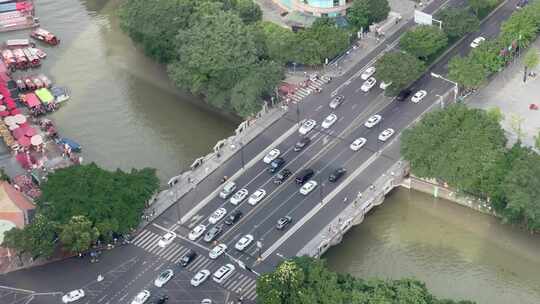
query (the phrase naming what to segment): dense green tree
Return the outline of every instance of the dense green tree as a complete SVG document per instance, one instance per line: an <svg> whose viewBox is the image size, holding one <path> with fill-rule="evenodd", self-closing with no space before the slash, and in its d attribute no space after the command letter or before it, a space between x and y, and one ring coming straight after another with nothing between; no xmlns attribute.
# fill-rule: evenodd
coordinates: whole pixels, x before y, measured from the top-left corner
<svg viewBox="0 0 540 304"><path fill-rule="evenodd" d="M260 96L268 96L272 94L274 89L282 79L283 72L283 68L275 62L261 62L259 65L252 69L246 77L236 84L232 91L231 98L231 103L236 113L238 113L243 117L247 117L255 114L261 109L263 101Z"/></svg>
<svg viewBox="0 0 540 304"><path fill-rule="evenodd" d="M482 17L488 11L495 7L495 6L498 2L498 0L469 0L469 4L477 16Z"/></svg>
<svg viewBox="0 0 540 304"><path fill-rule="evenodd" d="M242 23L241 19L234 13L226 11L220 11L215 14L201 16L190 28L180 31L176 38L177 52L176 60L168 66L169 75L178 86L188 89L193 93L206 95L209 103L216 107L228 110L232 109L229 101L231 89L242 79L246 76L250 68L258 62L257 54L258 50L254 42L254 33Z"/></svg>
<svg viewBox="0 0 540 304"><path fill-rule="evenodd" d="M55 239L57 235L56 230L58 226L57 222L51 220L40 214L39 214L34 217L33 222L24 228L23 238L26 238L24 245L28 247L23 250L34 258L41 257L51 257L56 247L55 243Z"/></svg>
<svg viewBox="0 0 540 304"><path fill-rule="evenodd" d="M540 131L538 131L538 134L534 137L535 143L534 141L535 147L536 149L540 150Z"/></svg>
<svg viewBox="0 0 540 304"><path fill-rule="evenodd" d="M436 14L436 19L441 20L443 25L442 27L444 32L445 32L450 40L454 40L459 38L469 33L476 32L479 28L479 20L475 15L471 14L469 10L465 8L455 8L449 7L442 10Z"/></svg>
<svg viewBox="0 0 540 304"><path fill-rule="evenodd" d="M504 120L504 115L499 107L495 106L488 109L486 112L490 117L500 123L500 122Z"/></svg>
<svg viewBox="0 0 540 304"><path fill-rule="evenodd" d="M92 163L87 165L75 166L58 170L49 175L48 179L42 186L42 194L37 203L41 214L45 216L47 220L56 222L61 226L66 224L75 216L84 215L96 227L114 227L116 233L127 233L139 223L141 213L146 203L158 188L159 182L153 169L133 170L129 173L118 170L112 172L99 168L96 164ZM117 226L110 225L117 222Z"/></svg>
<svg viewBox="0 0 540 304"><path fill-rule="evenodd" d="M265 274L258 279L257 286L258 303L265 304L311 304L315 303L322 304L373 304L382 303L419 304L452 304L456 303L469 304L475 304L467 301L457 302L450 300L439 300L431 295L423 283L409 279L386 281L376 279L364 280L355 278L348 274L339 274L332 272L327 269L324 261L305 257L298 257L281 263L273 272Z"/></svg>
<svg viewBox="0 0 540 304"><path fill-rule="evenodd" d="M121 28L136 42L141 43L143 50L151 57L161 62L168 62L174 57L174 39L178 30L186 28L191 15L195 6L196 0L156 0L152 1L142 0L131 0L126 2L119 8L120 24Z"/></svg>
<svg viewBox="0 0 540 304"><path fill-rule="evenodd" d="M242 20L246 23L254 23L260 21L262 18L262 11L257 3L252 0L237 0L235 7L236 11Z"/></svg>
<svg viewBox="0 0 540 304"><path fill-rule="evenodd" d="M479 45L477 48L473 49L469 55L469 59L471 63L476 64L482 65L483 69L487 75L493 74L497 72L501 71L504 66L505 62L505 58L498 54L503 47L498 40L494 40L492 41L486 41ZM470 66L469 69L473 69Z"/></svg>
<svg viewBox="0 0 540 304"><path fill-rule="evenodd" d="M515 40L520 48L526 48L530 43L536 39L539 28L540 21L535 19L536 16L529 10L522 10L512 14L509 19L502 23L500 37L501 41L507 46Z"/></svg>
<svg viewBox="0 0 540 304"><path fill-rule="evenodd" d="M329 18L318 18L312 25L311 27L296 34L296 38L294 44L293 57L293 61L308 65L318 65L324 63L326 58L331 59L343 52L349 45L349 41L350 33L346 30L337 27L334 20Z"/></svg>
<svg viewBox="0 0 540 304"><path fill-rule="evenodd" d="M73 216L68 223L65 224L60 227L61 231L59 235L65 249L72 251L70 252L78 253L83 252L89 249L93 243L97 240L99 236L99 232L97 228L93 226L92 222L82 215Z"/></svg>
<svg viewBox="0 0 540 304"><path fill-rule="evenodd" d="M295 39L296 40L295 34L289 29L270 22L261 22L259 26L265 37L266 52L269 58L275 61L282 63L286 63L292 61L294 54L292 45L296 45Z"/></svg>
<svg viewBox="0 0 540 304"><path fill-rule="evenodd" d="M387 0L354 0L353 4L347 11L347 18L352 25L359 29L362 27L367 30L367 29L371 24L379 22L386 19L390 11L390 6Z"/></svg>
<svg viewBox="0 0 540 304"><path fill-rule="evenodd" d="M475 109L470 109L461 104L448 106L447 109L429 113L414 127L404 131L401 142L401 150L403 157L411 163L412 172L419 177L441 179L459 190L470 192L487 197L493 189L493 181L497 180L498 176L494 176L496 169L504 159L504 149L506 141L503 131L497 120L488 115L483 110Z"/></svg>
<svg viewBox="0 0 540 304"><path fill-rule="evenodd" d="M25 253L30 252L32 248L32 244L27 232L25 230L15 227L4 233L3 240L1 247L8 248L15 251L16 255L20 257Z"/></svg>
<svg viewBox="0 0 540 304"><path fill-rule="evenodd" d="M385 90L386 93L391 95L395 94L418 78L425 70L425 64L413 55L401 52L391 52L384 55L376 62L377 75L377 79L387 83L392 81L392 85Z"/></svg>
<svg viewBox="0 0 540 304"><path fill-rule="evenodd" d="M522 148L527 151L520 154L518 158L514 159L511 165L511 169L505 179L503 185L507 199L507 203L504 214L512 221L523 220L530 231L536 231L540 230L540 194L540 155L528 148Z"/></svg>
<svg viewBox="0 0 540 304"><path fill-rule="evenodd" d="M479 63L473 61L468 57L464 57L454 56L450 61L448 65L448 77L452 80L456 81L460 85L467 88L478 88L487 78L487 73L483 65Z"/></svg>
<svg viewBox="0 0 540 304"><path fill-rule="evenodd" d="M430 57L446 47L448 43L448 39L445 33L437 27L425 25L422 25L406 32L400 39L399 43L400 49L421 59L426 60Z"/></svg>

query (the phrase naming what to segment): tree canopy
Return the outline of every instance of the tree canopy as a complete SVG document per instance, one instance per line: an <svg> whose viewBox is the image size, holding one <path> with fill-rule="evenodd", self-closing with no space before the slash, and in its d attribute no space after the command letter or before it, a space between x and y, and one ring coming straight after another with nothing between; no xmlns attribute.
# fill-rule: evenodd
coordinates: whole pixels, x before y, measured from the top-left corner
<svg viewBox="0 0 540 304"><path fill-rule="evenodd" d="M354 0L353 4L347 11L347 18L350 23L358 29L362 28L363 26L366 31L370 25L379 22L386 19L390 11L390 6L387 0Z"/></svg>
<svg viewBox="0 0 540 304"><path fill-rule="evenodd" d="M443 30L447 35L450 40L455 40L469 33L476 32L479 28L479 21L477 17L473 14L466 8L457 8L449 7L442 10L436 14L435 18L442 21L443 27L442 25Z"/></svg>
<svg viewBox="0 0 540 304"><path fill-rule="evenodd" d="M426 60L431 56L437 53L446 47L448 43L448 39L445 33L438 28L433 26L422 25L406 32L401 38L399 42L400 49L413 55L421 59Z"/></svg>
<svg viewBox="0 0 540 304"><path fill-rule="evenodd" d="M492 186L494 168L504 161L504 156L506 140L504 133L497 120L482 110L476 109L468 109L464 104L454 104L445 109L426 114L418 124L412 128L405 130L402 137L401 152L404 158L410 161L413 173L419 177L436 178L446 181L450 185L460 190L487 196Z"/></svg>
<svg viewBox="0 0 540 304"><path fill-rule="evenodd" d="M352 304L375 303L451 304L458 303L465 304L474 302L464 301L456 302L452 300L440 300L430 294L425 285L418 281L410 279L392 280L385 281L377 279L365 280L353 277L347 274L341 274L332 272L327 269L324 261L305 257L298 257L282 262L273 272L262 275L258 280L257 285L258 303L265 304Z"/></svg>
<svg viewBox="0 0 540 304"><path fill-rule="evenodd" d="M458 84L467 88L478 88L487 78L487 73L484 68L482 64L472 61L470 57L462 57L456 56L451 59L448 65L448 77L452 80L457 82Z"/></svg>
<svg viewBox="0 0 540 304"><path fill-rule="evenodd" d="M8 247L15 249L20 253L28 253L35 257L40 256L48 257L53 253L56 246L55 241L58 237L65 249L76 252L85 251L96 239L110 240L113 233L120 234L128 233L137 226L146 203L159 187L159 182L154 169L147 168L139 170L133 169L128 173L118 170L112 172L99 168L95 163L84 165L74 166L58 170L48 176L47 180L42 184L42 195L37 202L37 214L33 222L22 230L18 229L11 230L5 242Z"/></svg>
<svg viewBox="0 0 540 304"><path fill-rule="evenodd" d="M413 55L401 52L390 52L382 56L376 63L377 75L377 79L384 81L387 83L392 82L392 85L385 90L389 94L395 94L415 80L425 71L425 64Z"/></svg>

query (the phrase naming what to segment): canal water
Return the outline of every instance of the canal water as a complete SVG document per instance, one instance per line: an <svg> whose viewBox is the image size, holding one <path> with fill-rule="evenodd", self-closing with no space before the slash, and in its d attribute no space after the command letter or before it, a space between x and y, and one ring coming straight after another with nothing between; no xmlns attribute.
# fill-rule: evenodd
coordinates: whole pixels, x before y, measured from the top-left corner
<svg viewBox="0 0 540 304"><path fill-rule="evenodd" d="M217 141L232 134L237 123L195 105L201 102L199 98L180 92L168 80L164 67L147 58L119 28L115 10L121 1L91 0L84 1L72 0L37 0L36 13L43 27L58 35L62 41L58 47L43 47L49 56L43 61L43 67L36 71L51 75L57 84L68 86L72 92L72 99L51 117L57 124L62 135L78 141L83 147L84 162L93 161L110 169L121 168L127 170L131 168L153 167L158 169L158 174L162 182L179 173L182 168L188 168L194 159L209 152ZM29 30L0 34L2 40L10 38L27 38ZM26 74L35 73L29 70Z"/></svg>
<svg viewBox="0 0 540 304"><path fill-rule="evenodd" d="M401 189L394 192L358 226L349 231L340 245L331 249L325 256L331 269L364 278L375 277L396 279L406 277L414 277L425 282L430 290L439 297L473 300L480 304L540 304L540 237L502 223L497 219L447 201L437 199L419 192Z"/></svg>
<svg viewBox="0 0 540 304"><path fill-rule="evenodd" d="M108 168L156 167L163 182L189 165L193 159L208 152L216 142L232 133L236 123L208 110L195 105L199 99L174 88L167 78L164 67L149 60L119 29L115 11L120 1L116 0L37 0L37 13L44 27L59 35L62 40L61 46L54 48L43 47L49 55L40 71L52 76L57 83L71 88L73 98L52 116L62 134L83 144L85 162L93 161ZM465 298L488 304L518 303L527 304L540 303L540 242L538 238L501 224L495 219L455 205L435 200L426 195L401 190L396 192L363 223L348 233L344 242L326 255L333 269L364 277L381 277L396 278L413 276L426 282L437 296L454 298ZM27 37L27 32L0 34L2 39Z"/></svg>

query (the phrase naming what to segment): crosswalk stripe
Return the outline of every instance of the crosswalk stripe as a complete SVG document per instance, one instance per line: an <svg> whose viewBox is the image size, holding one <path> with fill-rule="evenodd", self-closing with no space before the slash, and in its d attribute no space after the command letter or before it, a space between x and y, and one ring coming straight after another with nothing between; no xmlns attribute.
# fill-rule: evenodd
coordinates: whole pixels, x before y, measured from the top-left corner
<svg viewBox="0 0 540 304"><path fill-rule="evenodd" d="M252 292L250 291L255 290L256 286L256 280L253 280L252 278L252 280L248 282L247 286L246 286L244 291L246 294Z"/></svg>
<svg viewBox="0 0 540 304"><path fill-rule="evenodd" d="M186 253L187 253L189 249L187 248L182 248L179 254L175 259L174 263L178 263L185 254Z"/></svg>
<svg viewBox="0 0 540 304"><path fill-rule="evenodd" d="M139 241L140 240L148 234L151 233L147 230L144 230L136 236L132 241L132 243L137 245L137 244Z"/></svg>
<svg viewBox="0 0 540 304"><path fill-rule="evenodd" d="M156 235L155 233L149 231L149 233L137 243L135 244L138 246L142 248L150 241L154 240Z"/></svg>
<svg viewBox="0 0 540 304"><path fill-rule="evenodd" d="M187 252L188 248L181 247L173 256L171 256L170 260L175 263L176 263L180 260L183 255L183 253Z"/></svg>
<svg viewBox="0 0 540 304"><path fill-rule="evenodd" d="M181 250L182 246L176 245L178 246L174 246L172 250L161 256L167 260L171 261L172 257L174 256Z"/></svg>
<svg viewBox="0 0 540 304"><path fill-rule="evenodd" d="M253 284L248 290L245 294L245 298L246 297L249 299L254 300L256 297L256 284Z"/></svg>
<svg viewBox="0 0 540 304"><path fill-rule="evenodd" d="M231 290L234 292L238 292L238 291L241 287L242 291L246 290L244 288L246 282L250 280L250 278L248 277L242 277L241 279L236 282L238 283L231 286Z"/></svg>
<svg viewBox="0 0 540 304"><path fill-rule="evenodd" d="M230 289L230 285L231 287L239 278L240 273L236 272L231 275L231 277L222 285L224 286L228 289Z"/></svg>
<svg viewBox="0 0 540 304"><path fill-rule="evenodd" d="M148 245L155 242L156 241L158 237L155 233L151 232L150 232L149 236L146 239L140 243L139 244L138 246L144 249L146 249L147 245Z"/></svg>
<svg viewBox="0 0 540 304"><path fill-rule="evenodd" d="M205 258L200 256L194 261L194 262L190 264L187 268L192 271L194 269L199 265L205 262Z"/></svg>
<svg viewBox="0 0 540 304"><path fill-rule="evenodd" d="M162 247L161 247L156 244L155 246L148 250L150 252L154 254L159 256L162 252L168 249L168 246Z"/></svg>
<svg viewBox="0 0 540 304"><path fill-rule="evenodd" d="M172 253L173 255L175 251L176 252L178 248L176 244L172 244L170 245L169 245L168 249L161 254L159 255L162 257L166 259Z"/></svg>
<svg viewBox="0 0 540 304"><path fill-rule="evenodd" d="M205 259L204 263L201 263L203 264L197 266L197 269L194 270L194 272L200 271L202 269L208 269L208 267L212 262L211 260L207 259Z"/></svg>

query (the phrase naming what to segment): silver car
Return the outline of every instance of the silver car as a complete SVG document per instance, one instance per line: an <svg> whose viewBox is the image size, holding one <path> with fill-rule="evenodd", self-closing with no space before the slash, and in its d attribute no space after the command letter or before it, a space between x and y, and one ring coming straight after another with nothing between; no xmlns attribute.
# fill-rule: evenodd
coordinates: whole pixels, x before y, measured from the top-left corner
<svg viewBox="0 0 540 304"><path fill-rule="evenodd" d="M155 279L154 284L157 287L162 287L173 277L174 273L172 269L168 269L164 271Z"/></svg>
<svg viewBox="0 0 540 304"><path fill-rule="evenodd" d="M376 79L373 77L371 77L363 83L361 87L361 90L366 93L370 91L370 90L376 83Z"/></svg>
<svg viewBox="0 0 540 304"><path fill-rule="evenodd" d="M199 286L201 284L206 281L206 279L210 276L211 272L210 271L206 269L202 269L191 279L190 284L195 287Z"/></svg>
<svg viewBox="0 0 540 304"><path fill-rule="evenodd" d="M334 97L330 103L329 102L329 106L331 109L335 109L339 107L343 102L345 98L343 95L337 95L339 96Z"/></svg>

